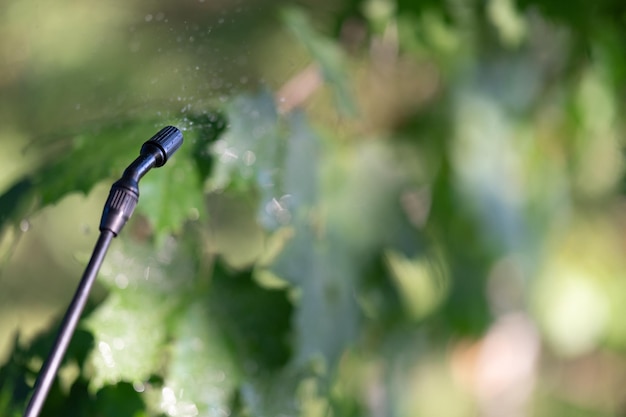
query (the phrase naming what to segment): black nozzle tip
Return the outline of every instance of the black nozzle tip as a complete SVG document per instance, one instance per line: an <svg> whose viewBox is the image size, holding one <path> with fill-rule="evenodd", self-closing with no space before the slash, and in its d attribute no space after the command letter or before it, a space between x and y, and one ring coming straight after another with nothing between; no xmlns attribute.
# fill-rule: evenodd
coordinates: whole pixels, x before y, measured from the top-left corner
<svg viewBox="0 0 626 417"><path fill-rule="evenodd" d="M171 126L167 126L162 129L146 142L142 145L141 154L149 153L153 153L155 147L159 152L155 155L156 159L155 167L160 167L164 165L171 156L179 149L183 142L183 136L181 131L175 127Z"/></svg>

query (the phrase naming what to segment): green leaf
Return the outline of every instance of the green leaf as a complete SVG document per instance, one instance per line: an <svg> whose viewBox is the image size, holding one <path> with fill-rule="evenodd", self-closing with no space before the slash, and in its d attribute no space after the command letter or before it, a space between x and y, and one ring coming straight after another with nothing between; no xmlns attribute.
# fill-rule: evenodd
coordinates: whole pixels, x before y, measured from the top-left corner
<svg viewBox="0 0 626 417"><path fill-rule="evenodd" d="M128 383L120 383L110 386L106 386L97 392L95 403L93 407L93 412L99 417L140 417L146 415L144 402L138 392L134 389L132 384Z"/></svg>
<svg viewBox="0 0 626 417"><path fill-rule="evenodd" d="M217 417L230 414L230 406L234 391L240 381L240 372L229 345L225 341L224 335L212 318L208 307L202 296L190 301L174 326L174 340L172 344L170 358L166 372L165 384L161 392L160 406L163 411L172 416L199 415L211 417Z"/></svg>
<svg viewBox="0 0 626 417"><path fill-rule="evenodd" d="M32 180L29 178L24 178L16 183L1 195L0 196L0 230L2 230L5 224L10 223L14 224L20 221L32 204L34 199L34 192Z"/></svg>
<svg viewBox="0 0 626 417"><path fill-rule="evenodd" d="M112 292L121 294L125 297L138 297L151 296L155 298L166 297L176 294L184 295L193 290L196 284L197 264L195 259L197 248L194 233L186 233L183 239L169 239L162 245L157 248L149 244L139 244L126 235L121 235L114 241L107 257L104 261L98 278L99 282ZM141 299L145 302L150 299Z"/></svg>
<svg viewBox="0 0 626 417"><path fill-rule="evenodd" d="M79 191L87 194L95 184L105 178L120 177L123 169L138 156L141 144L151 137L157 130L153 121L131 121L103 127L95 131L82 133L73 137L71 148L65 151L59 158L50 162L36 173L34 179L34 184L42 199L42 205L52 204L71 192Z"/></svg>
<svg viewBox="0 0 626 417"><path fill-rule="evenodd" d="M296 399L297 389L303 377L301 373L295 372L293 369L287 368L279 372L265 373L249 376L242 382L240 390L240 410L234 410L235 412L239 411L239 415L249 415L254 417L285 416L292 416L299 415L300 407Z"/></svg>
<svg viewBox="0 0 626 417"><path fill-rule="evenodd" d="M0 196L0 229L8 222L18 222L36 204L41 207L55 203L70 193L79 191L86 194L99 182L107 178L116 178L121 176L123 170L138 156L141 145L157 131L158 127L152 120L132 120L99 127L74 135L69 135L71 139L69 144L58 138L46 145L51 149L48 161L25 177L19 180ZM54 150L61 147L61 151Z"/></svg>
<svg viewBox="0 0 626 417"><path fill-rule="evenodd" d="M357 271L354 260L344 246L340 236L325 232L320 226L319 209L320 175L319 171L321 139L312 130L303 114L296 113L288 118L289 127L281 191L282 197L274 198L273 204L265 206L266 214L273 215L278 223L288 224L294 230L294 237L289 241L270 268L273 273L291 283L298 293L294 318L294 363L298 366L320 366L324 369L335 364L344 348L354 340L358 330L359 310L353 295Z"/></svg>
<svg viewBox="0 0 626 417"><path fill-rule="evenodd" d="M10 356L7 360L0 368L0 411L1 415L14 415L24 404L30 392L30 387L27 382L27 378L32 376L27 363L30 358L27 352L20 343L17 333L14 338Z"/></svg>
<svg viewBox="0 0 626 417"><path fill-rule="evenodd" d="M333 367L346 347L355 340L359 326L359 309L354 296L354 288L358 272L353 260L338 240L324 239L317 238L309 226L301 225L271 268L274 273L293 284L298 290L299 294L294 322L295 336L295 363L299 366L308 366L321 367L321 372Z"/></svg>
<svg viewBox="0 0 626 417"><path fill-rule="evenodd" d="M102 268L100 280L111 292L107 298L86 321L86 327L94 333L95 347L89 359L93 372L91 381L92 387L98 389L107 384L115 384L121 381L134 382L146 381L149 377L160 370L165 361L166 347L170 323L176 319L176 313L195 283L196 266L192 259L193 254L185 244L170 240L157 250L147 245L134 244L127 239L121 239L116 242Z"/></svg>
<svg viewBox="0 0 626 417"><path fill-rule="evenodd" d="M215 318L228 335L242 360L257 372L274 370L283 366L289 361L291 353L290 344L290 325L292 313L292 306L288 299L288 292L284 290L275 290L262 288L252 279L252 271L248 270L240 272L232 271L226 268L220 260L215 265L209 296L209 306Z"/></svg>
<svg viewBox="0 0 626 417"><path fill-rule="evenodd" d="M166 329L163 324L171 311L166 300L156 300L136 294L124 298L119 292L110 295L107 299L87 321L88 328L93 332L96 339L95 348L91 355L90 362L93 367L93 376L91 380L91 386L97 389L102 387L106 384L115 384L121 381L127 381L134 382L147 380L160 366L163 360L162 356L166 338Z"/></svg>
<svg viewBox="0 0 626 417"><path fill-rule="evenodd" d="M55 203L68 194L76 191L87 193L99 182L108 178L119 178L124 170L139 154L141 144L151 137L160 127L151 120L138 120L122 122L102 127L73 136L70 145L65 145L61 153L52 153L50 160L29 177L21 179L0 196L0 228L6 223L19 221L36 197L40 197L39 205L43 206ZM166 234L179 231L184 221L190 218L198 218L204 213L202 195L202 179L211 170L211 159L201 157L200 148L205 147L216 138L223 127L223 120L215 116L215 123L206 120L209 116L191 119L192 128L185 135L188 142L167 165L166 169L155 170L145 177L140 184L141 196L137 210L145 214L152 223L158 240L162 241ZM59 140L49 146L61 144Z"/></svg>

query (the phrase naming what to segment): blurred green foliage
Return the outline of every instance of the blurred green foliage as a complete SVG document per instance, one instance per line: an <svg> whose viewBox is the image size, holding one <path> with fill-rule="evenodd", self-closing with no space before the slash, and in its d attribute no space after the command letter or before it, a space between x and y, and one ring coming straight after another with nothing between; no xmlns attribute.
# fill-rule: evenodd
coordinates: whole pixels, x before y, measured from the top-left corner
<svg viewBox="0 0 626 417"><path fill-rule="evenodd" d="M116 178L137 153L139 145L166 123L183 129L186 143L167 166L142 179L139 209L103 264L96 291L43 412L43 416L315 416L623 415L626 398L620 385L626 371L624 308L624 176L622 159L626 8L617 0L595 2L539 0L438 1L348 0L341 2L304 2L298 7L277 2L140 2L80 5L69 0L50 6L35 1L7 2L1 8L0 75L0 114L9 121L0 133L8 148L24 143L23 166L11 165L0 179L0 255L4 258L0 295L21 236L31 228L28 220L79 192L87 194ZM0 415L20 415L58 324L33 338L14 336L0 372ZM48 237L47 253L62 245Z"/></svg>

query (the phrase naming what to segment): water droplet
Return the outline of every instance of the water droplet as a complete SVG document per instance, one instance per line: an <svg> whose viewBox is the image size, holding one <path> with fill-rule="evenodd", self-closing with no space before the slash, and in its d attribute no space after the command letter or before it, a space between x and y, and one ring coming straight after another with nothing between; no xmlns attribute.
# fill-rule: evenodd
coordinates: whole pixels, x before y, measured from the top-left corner
<svg viewBox="0 0 626 417"><path fill-rule="evenodd" d="M106 343L102 341L98 343L98 349L100 353L102 356L104 362L107 367L111 368L115 366L115 362L114 362L110 346Z"/></svg>
<svg viewBox="0 0 626 417"><path fill-rule="evenodd" d="M273 214L283 209L279 202L276 198L272 198L272 200L266 204L266 212L269 214Z"/></svg>
<svg viewBox="0 0 626 417"><path fill-rule="evenodd" d="M220 162L225 163L232 162L238 159L239 157L235 148L229 147L224 150L220 157Z"/></svg>
<svg viewBox="0 0 626 417"><path fill-rule="evenodd" d="M153 15L151 14L147 14L145 17L145 21L148 22L152 21L153 19Z"/></svg>
<svg viewBox="0 0 626 417"><path fill-rule="evenodd" d="M288 207L292 204L293 198L294 197L290 194L286 194L281 197L280 197L279 201L282 207Z"/></svg>
<svg viewBox="0 0 626 417"><path fill-rule="evenodd" d="M145 386L143 383L139 382L133 382L133 388L136 392L141 393L145 391Z"/></svg>
<svg viewBox="0 0 626 417"><path fill-rule="evenodd" d="M190 209L189 215L189 219L193 221L198 220L199 218L199 210L196 208L194 207Z"/></svg>
<svg viewBox="0 0 626 417"><path fill-rule="evenodd" d="M254 164L256 160L256 156L255 153L249 150L245 152L242 159L245 165L250 166Z"/></svg>
<svg viewBox="0 0 626 417"><path fill-rule="evenodd" d="M127 288L128 284L128 278L123 274L118 274L115 278L115 284L119 287L117 288L123 289Z"/></svg>
<svg viewBox="0 0 626 417"><path fill-rule="evenodd" d="M286 195L278 199L274 198L266 204L265 210L267 214L274 217L280 224L286 224L290 222L292 217L290 212L285 205L288 201L291 196L290 195Z"/></svg>
<svg viewBox="0 0 626 417"><path fill-rule="evenodd" d="M25 219L21 221L19 227L22 232L26 232L28 231L30 227L30 222L27 220Z"/></svg>
<svg viewBox="0 0 626 417"><path fill-rule="evenodd" d="M174 391L169 387L164 387L162 390L162 401L161 405L163 408L167 408L167 407L175 404L176 402L176 397Z"/></svg>
<svg viewBox="0 0 626 417"><path fill-rule="evenodd" d="M160 12L158 12L155 17L156 21L160 21L164 19L164 13Z"/></svg>

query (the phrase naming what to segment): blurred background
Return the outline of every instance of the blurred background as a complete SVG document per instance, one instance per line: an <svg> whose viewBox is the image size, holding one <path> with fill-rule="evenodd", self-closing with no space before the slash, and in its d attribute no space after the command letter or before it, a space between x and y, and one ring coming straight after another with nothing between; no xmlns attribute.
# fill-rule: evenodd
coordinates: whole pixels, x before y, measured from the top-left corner
<svg viewBox="0 0 626 417"><path fill-rule="evenodd" d="M170 163L142 180L139 210L110 250L88 309L43 415L97 416L626 416L626 284L623 145L625 125L622 120L626 74L626 6L621 1L493 0L353 0L331 1L220 0L148 1L5 0L0 6L0 367L0 415L18 416L96 240L100 215L111 184L138 153L141 143L169 123L183 130L186 144Z"/></svg>

